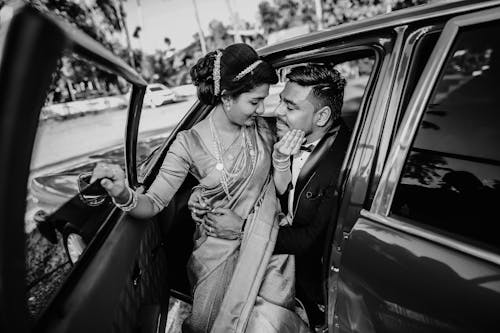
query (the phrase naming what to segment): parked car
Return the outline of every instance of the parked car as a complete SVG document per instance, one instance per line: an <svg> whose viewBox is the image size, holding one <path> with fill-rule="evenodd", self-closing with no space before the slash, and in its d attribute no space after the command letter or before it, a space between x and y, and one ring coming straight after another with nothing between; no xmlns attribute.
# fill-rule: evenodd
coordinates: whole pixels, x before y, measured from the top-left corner
<svg viewBox="0 0 500 333"><path fill-rule="evenodd" d="M178 97L175 92L166 86L162 84L158 83L149 84L146 88L146 94L144 98L144 102L143 105L153 107L157 107L167 103L173 103L178 101Z"/></svg>
<svg viewBox="0 0 500 333"><path fill-rule="evenodd" d="M353 133L337 186L339 210L331 219L324 250L325 332L500 332L500 242L495 231L498 218L495 207L500 201L500 93L500 1L446 1L399 11L295 38L261 49L260 54L284 76L290 67L309 62L330 63L349 70L351 81L356 79L356 69L362 66L369 77L354 84L363 91L362 97L346 103L342 114ZM151 219L139 221L118 210L108 201L96 206L85 204L85 189L60 207L54 218L99 226L79 259L39 313L32 317L31 327L38 332L103 332L164 331L169 297L191 302L185 267L193 246L192 235L194 225L185 203L197 180L189 176L167 208ZM172 133L138 170L136 146L141 104L147 84L123 62L86 37L54 19L23 6L15 12L7 34L1 34L3 51L0 68L0 155L0 234L9 236L0 238L1 287L0 291L1 331L28 331L23 267L25 236L23 232L26 196L26 184L39 113L58 57L67 47L118 74L133 84L125 141L125 165L129 185L141 191L147 191L158 172L166 153L177 132L191 127L209 114L211 108L196 102Z"/></svg>

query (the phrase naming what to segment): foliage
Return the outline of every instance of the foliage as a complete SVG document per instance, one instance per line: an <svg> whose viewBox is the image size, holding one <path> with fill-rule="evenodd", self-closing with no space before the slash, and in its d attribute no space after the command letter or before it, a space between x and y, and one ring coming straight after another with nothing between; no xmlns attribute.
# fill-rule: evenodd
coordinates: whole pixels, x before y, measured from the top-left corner
<svg viewBox="0 0 500 333"><path fill-rule="evenodd" d="M305 24L314 24L315 16L314 4L313 0L306 0L302 1L294 0L274 0L272 4L267 0L264 0L259 5L259 15L262 26L266 35L273 32Z"/></svg>
<svg viewBox="0 0 500 333"><path fill-rule="evenodd" d="M392 11L429 2L429 0L322 0L323 27L329 27L334 26L342 23L359 20ZM317 25L315 14L316 10L314 0L306 0L302 1L294 0L273 0L272 3L268 0L264 0L259 5L259 13L260 21L266 35L272 32L292 27L301 24L307 24L314 29Z"/></svg>
<svg viewBox="0 0 500 333"><path fill-rule="evenodd" d="M89 0L83 1L61 0L24 0L41 11L49 14L58 16L70 24L76 27L97 41L115 54L127 54L125 48L120 42L118 37L122 32L122 23L120 19L125 16L121 3L113 0ZM60 102L68 99L73 99L74 94L68 84L72 83L85 83L92 82L98 91L93 91L94 94L101 94L109 89L110 85L120 87L115 76L97 69L94 65L74 57L63 57L59 63L58 70L55 74L52 87L48 97L51 102ZM66 94L59 93L66 90ZM83 94L83 98L87 97Z"/></svg>

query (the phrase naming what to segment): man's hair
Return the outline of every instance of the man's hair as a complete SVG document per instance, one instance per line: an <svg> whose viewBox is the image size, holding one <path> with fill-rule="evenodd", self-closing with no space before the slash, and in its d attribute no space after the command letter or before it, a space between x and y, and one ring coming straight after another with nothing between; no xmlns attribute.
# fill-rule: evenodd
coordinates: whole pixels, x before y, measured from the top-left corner
<svg viewBox="0 0 500 333"><path fill-rule="evenodd" d="M310 95L314 96L309 100L315 105L315 112L325 106L329 106L331 108L333 123L340 119L346 81L339 72L338 70L334 69L332 65L324 64L308 64L292 68L290 72L287 75L287 79L302 86L313 87Z"/></svg>

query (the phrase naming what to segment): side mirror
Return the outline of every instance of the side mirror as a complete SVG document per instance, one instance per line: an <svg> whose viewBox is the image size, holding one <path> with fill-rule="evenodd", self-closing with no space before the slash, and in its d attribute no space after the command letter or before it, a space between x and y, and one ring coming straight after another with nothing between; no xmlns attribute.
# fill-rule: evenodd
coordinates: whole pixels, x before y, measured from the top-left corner
<svg viewBox="0 0 500 333"><path fill-rule="evenodd" d="M91 184L90 180L92 176L92 172L86 172L78 175L78 184L79 194L82 201L87 205L93 207L101 205L105 201L108 196L107 192L100 184L99 180Z"/></svg>

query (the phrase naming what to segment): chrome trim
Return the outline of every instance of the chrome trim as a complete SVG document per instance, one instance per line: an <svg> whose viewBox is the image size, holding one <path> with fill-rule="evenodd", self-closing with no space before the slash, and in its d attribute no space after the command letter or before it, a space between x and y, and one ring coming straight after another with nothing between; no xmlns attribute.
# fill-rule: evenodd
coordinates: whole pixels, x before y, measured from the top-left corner
<svg viewBox="0 0 500 333"><path fill-rule="evenodd" d="M345 23L333 28L312 33L285 40L276 44L259 49L258 51L261 56L267 56L287 50L295 50L303 48L307 48L317 44L353 37L360 34L373 32L377 30L387 29L402 25L408 25L419 21L433 19L443 16L452 15L460 15L461 13L479 10L500 5L500 0L482 2L472 1L467 3L467 1L443 1L396 11L390 13L351 23Z"/></svg>
<svg viewBox="0 0 500 333"><path fill-rule="evenodd" d="M339 47L332 46L319 48L312 50L302 52L298 52L287 55L272 61L274 67L277 68L288 66L297 63L299 59L301 63L302 62L307 62L318 59L328 57L338 56L343 54L348 53L359 51L370 51L376 54L378 50L377 49L378 45L375 43L376 39L367 39L364 41L364 45L360 45L348 46L342 45Z"/></svg>
<svg viewBox="0 0 500 333"><path fill-rule="evenodd" d="M384 132L389 131L392 133L394 132L394 125L398 117L398 113L401 101L402 101L402 94L407 83L412 57L418 42L422 36L435 29L435 26L427 26L410 32L406 39L405 45L403 47L400 64L397 70L395 81L388 108L388 116L385 123ZM380 146L388 150L392 135L389 136L384 136L381 141ZM377 165L377 169L376 174L381 174L385 163L385 161ZM384 161L389 152L389 151L385 149L382 151L383 155L380 159Z"/></svg>
<svg viewBox="0 0 500 333"><path fill-rule="evenodd" d="M390 154L373 201L370 211L375 214L386 216L389 214L391 204L405 161L426 106L449 53L456 36L459 28L492 20L500 19L500 10L498 8L475 13L460 16L452 19L446 24L440 37L434 48L415 89L416 93L412 97L409 103L408 110L405 115L395 140L395 145Z"/></svg>
<svg viewBox="0 0 500 333"><path fill-rule="evenodd" d="M401 88L398 84L398 78L400 74L402 65L400 59L405 49L403 43L408 26L402 26L394 29L397 36L393 50L392 64L388 76L388 82L387 89L384 90L384 94L380 100L380 105L376 106L377 110L386 110L384 113L385 117L379 117L380 123L375 126L376 128L380 130L378 143L375 151L376 155L372 171L372 184L377 183L381 175L388 151L388 145L392 136L393 129L392 128L393 122L396 117L394 110L391 108L395 95L397 98ZM369 196L373 194L376 188L375 189L371 184L367 194ZM396 93L394 92L396 88Z"/></svg>
<svg viewBox="0 0 500 333"><path fill-rule="evenodd" d="M382 216L363 209L360 214L363 217L397 230L409 234L459 251L495 264L500 266L500 255L466 243L432 232L424 228L416 226L410 223L406 222L387 216Z"/></svg>

